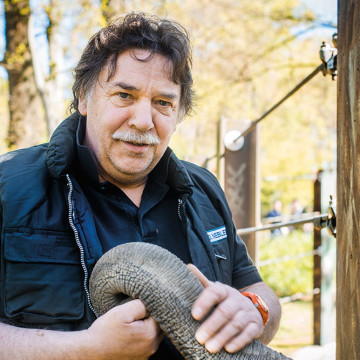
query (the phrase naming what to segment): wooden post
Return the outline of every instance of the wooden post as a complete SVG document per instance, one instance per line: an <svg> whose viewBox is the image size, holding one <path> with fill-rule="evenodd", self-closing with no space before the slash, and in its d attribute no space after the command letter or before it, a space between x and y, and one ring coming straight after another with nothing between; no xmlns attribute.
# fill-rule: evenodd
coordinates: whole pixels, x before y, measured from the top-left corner
<svg viewBox="0 0 360 360"><path fill-rule="evenodd" d="M338 5L339 16L338 21L338 119L337 126L338 136L337 147L338 151L337 164L337 314L336 318L337 328L337 337L336 356L337 360L352 360L359 359L360 349L360 244L360 38L359 34L360 24L360 0L339 0Z"/></svg>
<svg viewBox="0 0 360 360"><path fill-rule="evenodd" d="M243 148L234 152L225 147L225 176L224 187L228 202L232 212L235 225L237 229L255 226L259 223L260 214L259 203L260 205L259 194L259 176L257 156L259 143L258 138L258 129L254 129L252 132L245 136ZM256 233L242 236L243 239L246 244L250 256L256 265L258 264L258 257ZM242 120L232 121L226 120L226 130L236 130L242 132L252 123L248 120Z"/></svg>

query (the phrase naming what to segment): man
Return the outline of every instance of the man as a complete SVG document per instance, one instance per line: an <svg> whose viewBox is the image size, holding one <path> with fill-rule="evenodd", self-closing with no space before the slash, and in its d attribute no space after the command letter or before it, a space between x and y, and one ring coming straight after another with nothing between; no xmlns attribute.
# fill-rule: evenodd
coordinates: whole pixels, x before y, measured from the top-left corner
<svg viewBox="0 0 360 360"><path fill-rule="evenodd" d="M268 221L272 224L281 222L282 212L282 202L278 199L276 199L273 203L273 208L268 212L269 213L265 216L270 219L273 218L277 218L273 220L275 221ZM282 235L282 232L284 228L282 229L277 229L271 230L271 235L274 237Z"/></svg>
<svg viewBox="0 0 360 360"><path fill-rule="evenodd" d="M89 297L88 281L92 268L101 255L114 246L131 241L151 242L166 248L188 263L205 287L191 311L195 319L203 320L215 305L215 310L203 322L196 334L196 339L214 354L223 348L234 353L257 337L267 344L276 332L281 314L276 296L263 282L248 256L244 244L237 236L224 195L215 178L207 171L189 163L179 161L167 146L176 126L192 107L192 87L190 47L186 31L177 23L133 13L101 30L90 40L75 71L73 114L60 125L51 138L50 143L2 155L0 166L0 183L2 234L1 261L0 354L1 359L87 359L183 359L163 335L141 301L135 300L112 309L96 320ZM261 296L267 305L256 307L257 296Z"/></svg>

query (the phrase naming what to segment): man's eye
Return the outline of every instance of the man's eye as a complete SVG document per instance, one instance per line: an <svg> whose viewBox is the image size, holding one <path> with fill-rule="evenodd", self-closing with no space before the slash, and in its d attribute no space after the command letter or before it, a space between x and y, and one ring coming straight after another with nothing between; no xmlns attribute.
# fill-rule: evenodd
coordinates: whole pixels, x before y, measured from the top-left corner
<svg viewBox="0 0 360 360"><path fill-rule="evenodd" d="M125 99L129 98L129 94L128 93L120 92L119 95L121 98Z"/></svg>
<svg viewBox="0 0 360 360"><path fill-rule="evenodd" d="M164 106L170 106L171 105L170 102L162 100L159 100L159 105Z"/></svg>

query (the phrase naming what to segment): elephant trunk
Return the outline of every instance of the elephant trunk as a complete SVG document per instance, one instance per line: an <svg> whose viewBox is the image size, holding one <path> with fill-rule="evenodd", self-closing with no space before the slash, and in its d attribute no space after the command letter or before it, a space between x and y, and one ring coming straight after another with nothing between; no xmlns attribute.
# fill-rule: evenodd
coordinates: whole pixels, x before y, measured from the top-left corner
<svg viewBox="0 0 360 360"><path fill-rule="evenodd" d="M244 360L253 359L262 359L284 360L289 358L275 351L256 340L234 355L223 350L216 354L209 353L204 346L198 343L195 338L195 333L200 324L191 316L191 307L203 289L203 287L198 280L182 261L170 252L158 246L146 243L128 243L116 247L109 251L97 262L90 279L90 293L92 304L98 315L102 315L112 308L126 301L130 298L142 300L151 316L156 320L162 330L186 360L215 359L221 360L234 359Z"/></svg>

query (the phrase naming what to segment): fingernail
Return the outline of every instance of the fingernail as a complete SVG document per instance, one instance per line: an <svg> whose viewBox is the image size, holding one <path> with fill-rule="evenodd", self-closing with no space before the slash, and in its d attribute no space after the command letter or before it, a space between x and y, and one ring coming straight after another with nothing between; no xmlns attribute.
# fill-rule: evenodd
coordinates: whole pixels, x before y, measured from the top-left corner
<svg viewBox="0 0 360 360"><path fill-rule="evenodd" d="M200 307L196 307L192 309L192 316L196 319L201 319L201 318L203 314L203 312L201 308Z"/></svg>
<svg viewBox="0 0 360 360"><path fill-rule="evenodd" d="M207 333L201 330L196 332L195 337L198 342L203 345L207 341L208 337L209 337Z"/></svg>
<svg viewBox="0 0 360 360"><path fill-rule="evenodd" d="M225 350L230 353L232 353L236 351L236 345L234 344L229 344L225 346Z"/></svg>
<svg viewBox="0 0 360 360"><path fill-rule="evenodd" d="M212 353L218 352L220 349L219 343L215 340L209 340L211 341L207 342L205 346L208 351Z"/></svg>

